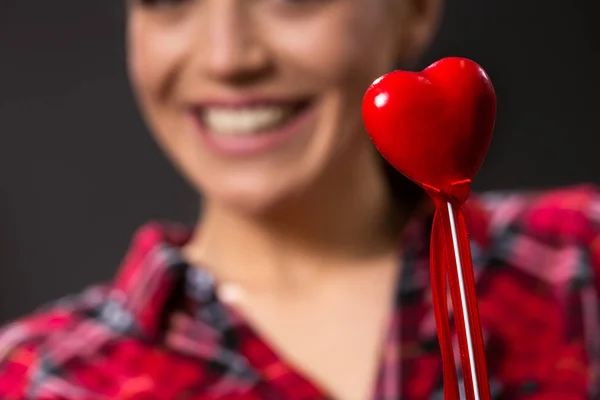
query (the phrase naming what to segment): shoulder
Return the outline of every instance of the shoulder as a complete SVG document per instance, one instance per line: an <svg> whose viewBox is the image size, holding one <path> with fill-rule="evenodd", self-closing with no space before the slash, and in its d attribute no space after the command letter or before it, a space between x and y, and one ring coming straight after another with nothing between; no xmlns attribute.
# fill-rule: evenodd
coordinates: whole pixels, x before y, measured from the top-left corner
<svg viewBox="0 0 600 400"><path fill-rule="evenodd" d="M467 222L471 221L475 232L473 258L477 273L480 317L486 332L503 350L496 349L495 358L499 377L510 390L528 390L525 382L534 383L542 393L562 392L566 386L570 392L583 397L590 379L590 363L597 363L597 352L593 344L600 333L600 325L597 317L600 268L600 190L592 184L543 191L522 193L486 193L475 197L465 211ZM523 367L523 359L527 359L527 368Z"/></svg>
<svg viewBox="0 0 600 400"><path fill-rule="evenodd" d="M543 191L517 192L491 192L477 195L466 209L467 221L471 223L475 232L475 241L487 249L488 257L499 258L516 266L527 264L552 264L552 261L562 265L565 258L574 257L577 252L591 265L596 266L600 261L600 190L597 186L588 184Z"/></svg>
<svg viewBox="0 0 600 400"><path fill-rule="evenodd" d="M495 275L504 274L536 286L572 291L578 291L585 286L595 286L597 291L600 285L600 188L591 184L587 184L542 191L518 192L509 193L491 192L475 196L465 213L473 226L474 263L480 265L485 271Z"/></svg>
<svg viewBox="0 0 600 400"><path fill-rule="evenodd" d="M474 265L477 273L479 297L484 318L498 326L510 326L525 336L536 330L533 324L546 327L547 332L569 331L585 324L583 310L592 310L598 306L598 297L600 270L600 191L595 185L581 185L543 191L512 193L486 193L475 197L470 209L466 210L467 221L472 220L475 227L484 226L486 234L482 236L480 228L472 243ZM600 333L596 321L591 321L587 330Z"/></svg>
<svg viewBox="0 0 600 400"><path fill-rule="evenodd" d="M93 310L103 303L106 297L107 289L103 286L94 286L77 295L64 298L41 308L32 314L11 323L0 329L0 399L25 399L35 382L35 373L43 362L43 350L58 336L62 336L84 321Z"/></svg>
<svg viewBox="0 0 600 400"><path fill-rule="evenodd" d="M506 229L518 228L524 232L535 236L560 240L577 241L588 245L600 229L600 188L591 184L559 188L545 191L517 192L494 192L484 193L475 197L476 206L485 210L488 214L489 226L492 230L492 234L501 232Z"/></svg>
<svg viewBox="0 0 600 400"><path fill-rule="evenodd" d="M600 229L600 188L592 184L587 184L542 191L514 192L489 192L476 195L467 205L465 214L471 230L473 228L476 245L487 247L492 254L498 256L517 249L511 246L521 244L513 240L520 239L525 240L524 244L537 245L538 250L544 248L560 248L566 246L574 246L597 252Z"/></svg>

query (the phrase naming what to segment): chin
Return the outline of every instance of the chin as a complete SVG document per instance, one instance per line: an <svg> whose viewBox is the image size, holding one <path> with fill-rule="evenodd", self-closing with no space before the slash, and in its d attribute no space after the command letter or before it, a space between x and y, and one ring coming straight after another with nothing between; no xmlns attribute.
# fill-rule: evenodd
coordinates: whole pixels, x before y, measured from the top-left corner
<svg viewBox="0 0 600 400"><path fill-rule="evenodd" d="M291 193L294 192L291 187L283 187L263 182L263 184L258 183L235 186L229 186L221 184L214 190L204 190L203 193L206 199L216 206L226 208L238 214L245 215L249 217L256 217L268 215L280 207L293 197Z"/></svg>

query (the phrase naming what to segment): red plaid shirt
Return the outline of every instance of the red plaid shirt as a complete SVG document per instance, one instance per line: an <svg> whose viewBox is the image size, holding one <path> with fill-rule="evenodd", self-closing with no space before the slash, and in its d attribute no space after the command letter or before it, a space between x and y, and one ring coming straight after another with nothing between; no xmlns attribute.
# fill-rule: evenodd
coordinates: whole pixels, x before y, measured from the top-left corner
<svg viewBox="0 0 600 400"><path fill-rule="evenodd" d="M189 268L177 250L188 238L188 232L179 227L150 224L140 230L113 284L91 288L77 297L63 300L3 329L0 333L0 399L73 400L120 399L124 400L231 399L315 400L330 398L324 391L297 372L271 349L241 317L217 299L212 277L200 268ZM491 387L494 399L571 399L600 398L600 316L598 306L600 255L600 194L594 187L577 187L533 195L491 194L472 199L465 210L471 236L482 324L487 348ZM397 305L381 364L380 377L371 398L378 400L442 399L441 362L429 292L428 247L431 217L416 217L407 228L404 240L403 273L398 284Z"/></svg>

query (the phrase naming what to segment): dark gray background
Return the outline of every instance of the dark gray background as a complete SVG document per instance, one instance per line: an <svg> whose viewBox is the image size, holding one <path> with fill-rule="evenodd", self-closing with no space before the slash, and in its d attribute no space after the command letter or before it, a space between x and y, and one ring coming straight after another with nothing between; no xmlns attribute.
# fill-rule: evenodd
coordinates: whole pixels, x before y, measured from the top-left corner
<svg viewBox="0 0 600 400"><path fill-rule="evenodd" d="M0 0L0 323L32 310L36 305L112 277L135 228L149 219L166 218L192 222L198 205L194 194L163 158L150 139L132 101L125 72L122 5L123 0L82 1ZM600 60L600 34L592 0L448 0L447 16L435 46L422 62L423 66L444 56L468 56L483 65L495 83L499 102L497 128L490 154L476 182L476 189L498 189L540 187L600 181L599 145L597 125Z"/></svg>

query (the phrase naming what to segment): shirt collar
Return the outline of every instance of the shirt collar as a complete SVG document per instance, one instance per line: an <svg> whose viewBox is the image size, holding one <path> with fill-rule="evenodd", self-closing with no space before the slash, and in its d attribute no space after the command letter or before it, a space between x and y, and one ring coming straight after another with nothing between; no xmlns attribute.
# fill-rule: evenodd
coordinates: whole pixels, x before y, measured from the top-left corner
<svg viewBox="0 0 600 400"><path fill-rule="evenodd" d="M175 294L181 295L185 292L193 294L194 289L190 289L189 265L183 258L179 249L187 243L191 236L192 230L180 224L151 222L141 227L136 233L111 290L111 300L118 302L132 320L130 325L144 337L154 337L160 333L164 319ZM414 215L405 227L401 240L404 266L402 276L398 283L397 294L397 305L411 297L411 293L417 293L429 285L428 257L429 253L429 238L431 226L431 210L427 209ZM488 215L476 200L469 202L469 206L465 210L465 216L469 226L475 269L481 263L480 256L486 253L489 244ZM205 288L198 289L211 291L215 288Z"/></svg>
<svg viewBox="0 0 600 400"><path fill-rule="evenodd" d="M133 329L145 337L153 337L160 333L165 313L176 289L183 283L188 266L180 253L179 248L185 244L191 237L191 230L181 225L152 222L143 226L135 234L129 249L113 284L110 296L112 301L117 301L128 314L132 320Z"/></svg>

